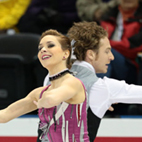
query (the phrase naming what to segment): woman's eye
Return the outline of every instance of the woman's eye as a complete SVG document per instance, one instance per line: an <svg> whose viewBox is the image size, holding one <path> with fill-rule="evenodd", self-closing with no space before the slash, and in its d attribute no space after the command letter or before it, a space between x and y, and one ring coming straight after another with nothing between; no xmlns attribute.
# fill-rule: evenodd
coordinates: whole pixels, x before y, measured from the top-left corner
<svg viewBox="0 0 142 142"><path fill-rule="evenodd" d="M38 50L39 51L43 48L41 47L39 47Z"/></svg>
<svg viewBox="0 0 142 142"><path fill-rule="evenodd" d="M52 44L50 44L49 43L48 48L54 47L56 45Z"/></svg>

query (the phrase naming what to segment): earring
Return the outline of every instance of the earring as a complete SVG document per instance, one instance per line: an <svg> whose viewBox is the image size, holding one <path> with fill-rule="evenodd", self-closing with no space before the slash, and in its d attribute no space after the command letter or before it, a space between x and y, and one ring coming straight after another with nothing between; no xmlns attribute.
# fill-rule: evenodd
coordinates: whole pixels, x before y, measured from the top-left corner
<svg viewBox="0 0 142 142"><path fill-rule="evenodd" d="M63 56L63 60L65 60L65 56Z"/></svg>

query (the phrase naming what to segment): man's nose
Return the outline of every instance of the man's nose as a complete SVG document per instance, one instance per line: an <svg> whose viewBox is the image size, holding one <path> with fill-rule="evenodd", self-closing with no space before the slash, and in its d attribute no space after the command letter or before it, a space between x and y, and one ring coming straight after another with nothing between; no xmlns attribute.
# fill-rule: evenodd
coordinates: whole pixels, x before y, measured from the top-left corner
<svg viewBox="0 0 142 142"><path fill-rule="evenodd" d="M114 55L112 53L111 51L110 60L114 60Z"/></svg>

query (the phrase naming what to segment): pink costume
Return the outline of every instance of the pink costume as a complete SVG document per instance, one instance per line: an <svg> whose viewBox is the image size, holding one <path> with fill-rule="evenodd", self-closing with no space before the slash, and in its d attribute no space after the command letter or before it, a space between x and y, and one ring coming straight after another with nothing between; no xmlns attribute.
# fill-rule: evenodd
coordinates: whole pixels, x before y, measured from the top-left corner
<svg viewBox="0 0 142 142"><path fill-rule="evenodd" d="M42 141L47 138L49 142L89 142L89 138L87 128L87 99L85 99L85 100L83 103L79 104L69 104L65 102L61 103L59 106L50 108L48 109L45 108L39 109L39 117L41 122L40 125L40 129L42 129L43 133L40 138L44 139ZM50 86L47 86L41 93L40 97L41 99L43 92Z"/></svg>

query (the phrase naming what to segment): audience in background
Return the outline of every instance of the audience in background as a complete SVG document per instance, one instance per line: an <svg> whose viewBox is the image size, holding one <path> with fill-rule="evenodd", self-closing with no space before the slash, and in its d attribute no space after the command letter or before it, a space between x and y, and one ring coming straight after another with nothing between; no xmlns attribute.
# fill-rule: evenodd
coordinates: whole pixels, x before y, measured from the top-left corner
<svg viewBox="0 0 142 142"><path fill-rule="evenodd" d="M108 71L106 74L96 74L100 77L104 77L105 76L113 78L120 80L125 80L127 83L132 84L139 84L138 79L139 66L137 62L137 54L142 51L142 39L141 41L142 33L142 4L141 0L113 0L109 0L106 4L102 1L88 0L77 0L76 7L77 5L78 14L81 20L92 21L96 21L103 27L108 31L110 43L112 47L112 52L115 58L111 63L109 66ZM116 106L115 110L116 114L119 113L123 113L124 107L126 108L126 105L114 105ZM128 114L141 114L139 113L132 113L135 112L139 112L134 109L139 107L133 105L131 105L128 110L129 110ZM102 15L96 12L96 8L99 11L104 11ZM97 14L97 16L94 15Z"/></svg>
<svg viewBox="0 0 142 142"><path fill-rule="evenodd" d="M77 0L76 6L77 8L78 14L81 20L84 21L84 20L87 21L94 21L99 22L104 14L111 8L117 5L118 4L118 0L110 0L106 1L100 0Z"/></svg>
<svg viewBox="0 0 142 142"><path fill-rule="evenodd" d="M32 0L0 0L0 33L6 33L8 29L12 29L16 30L15 27L15 26L18 22L20 18L25 12L31 1Z"/></svg>
<svg viewBox="0 0 142 142"><path fill-rule="evenodd" d="M111 62L106 76L120 80L125 80L127 83L132 84L130 83L137 84L137 79L138 75L139 67L138 63L136 62L137 54L142 51L142 39L141 41L142 33L142 4L141 0L108 0L107 2L102 0L61 0L60 3L56 0L28 0L24 1L20 0L0 0L0 33L6 33L8 29L14 29L15 31L33 33L40 34L47 29L53 28L64 34L66 34L69 28L72 26L73 22L77 22L81 20L90 21L96 21L104 28L108 31L110 43L112 47L112 52L115 58L115 60ZM136 113L135 109L137 106L135 107L130 106L130 113L132 113L132 108ZM116 107L114 112L117 112ZM97 75L103 77L104 75Z"/></svg>
<svg viewBox="0 0 142 142"><path fill-rule="evenodd" d="M77 3L76 3L78 14L81 20L92 21L96 21L103 27L108 31L110 43L112 47L112 52L115 58L116 59L110 63L107 74L98 74L97 73L98 77L103 77L105 76L113 78L120 80L125 80L127 83L132 84L138 84L138 76L139 66L137 62L136 61L138 52L142 52L142 42L141 38L142 32L142 14L141 16L142 10L142 4L141 0L126 0L128 1L122 0L110 0L106 1L96 0L77 0Z"/></svg>
<svg viewBox="0 0 142 142"><path fill-rule="evenodd" d="M47 29L53 28L56 29L64 34L66 34L68 29L72 26L73 22L77 22L80 21L79 17L78 17L75 4L76 4L76 0L63 0L59 1L57 0L33 0L25 14L23 15L18 24L19 31L22 32L28 32L40 34Z"/></svg>
<svg viewBox="0 0 142 142"><path fill-rule="evenodd" d="M120 2L119 6L117 6L109 10L109 12L105 14L102 21L100 22L101 26L108 30L109 37L111 46L112 46L115 58L111 65L111 69L112 73L110 73L110 77L112 77L119 80L123 79L128 83L132 83L137 84L137 79L138 65L136 61L137 56L138 52L142 51L142 42L141 38L142 34L142 3L138 0L132 1L134 0L119 0Z"/></svg>
<svg viewBox="0 0 142 142"><path fill-rule="evenodd" d="M130 84L140 84L140 82L138 78L139 70L139 65L137 61L137 54L142 51L142 39L141 41L142 33L142 2L139 0L119 0L120 4L119 5L115 7L110 9L108 13L105 14L100 23L102 27L104 27L108 31L110 43L112 47L112 51L114 55L115 59L115 60L111 62L111 65L109 69L108 76L116 79L123 80ZM141 105L130 105L127 110L128 110L127 114L134 115L139 115L142 113L141 110ZM117 110L119 111L123 109L125 107L124 105L120 105Z"/></svg>

